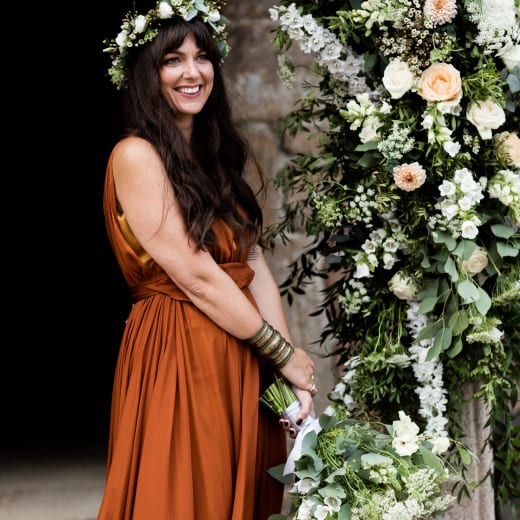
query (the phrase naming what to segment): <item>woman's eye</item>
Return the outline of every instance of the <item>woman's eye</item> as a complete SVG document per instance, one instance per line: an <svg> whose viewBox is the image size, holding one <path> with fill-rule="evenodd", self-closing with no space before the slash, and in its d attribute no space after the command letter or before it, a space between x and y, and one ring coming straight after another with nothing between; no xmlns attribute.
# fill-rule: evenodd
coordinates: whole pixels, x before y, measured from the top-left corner
<svg viewBox="0 0 520 520"><path fill-rule="evenodd" d="M200 54L198 57L199 60L202 61L207 61L209 60L209 56L206 54Z"/></svg>
<svg viewBox="0 0 520 520"><path fill-rule="evenodd" d="M165 58L164 63L164 65L174 64L179 62L180 61L178 57L174 56L175 57L171 57Z"/></svg>

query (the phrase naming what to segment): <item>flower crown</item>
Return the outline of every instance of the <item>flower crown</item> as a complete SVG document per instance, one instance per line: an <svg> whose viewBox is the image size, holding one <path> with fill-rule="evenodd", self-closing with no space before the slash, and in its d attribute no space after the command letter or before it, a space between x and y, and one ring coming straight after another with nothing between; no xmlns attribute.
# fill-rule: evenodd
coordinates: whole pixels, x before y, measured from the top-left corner
<svg viewBox="0 0 520 520"><path fill-rule="evenodd" d="M112 64L108 71L111 80L119 90L125 86L127 78L127 70L126 57L129 48L139 46L151 41L157 36L161 22L176 16L182 17L185 21L189 21L198 16L211 28L215 40L220 50L222 57L226 57L230 49L226 39L227 37L226 26L230 21L219 12L219 7L225 3L217 0L159 0L155 8L143 15L132 12L126 13L121 26L121 30L115 39L106 39L102 42L108 46L102 50L112 56Z"/></svg>

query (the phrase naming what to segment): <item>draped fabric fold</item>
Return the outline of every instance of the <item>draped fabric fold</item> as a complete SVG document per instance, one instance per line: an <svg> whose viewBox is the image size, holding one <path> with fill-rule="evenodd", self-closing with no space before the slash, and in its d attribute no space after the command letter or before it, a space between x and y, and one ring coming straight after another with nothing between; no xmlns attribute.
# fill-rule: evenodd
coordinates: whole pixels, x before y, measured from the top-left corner
<svg viewBox="0 0 520 520"><path fill-rule="evenodd" d="M134 302L158 292L175 300L185 301L189 302L190 300L181 289L176 286L168 275L164 271L160 271L132 288L132 297ZM234 281L240 289L245 289L250 284L255 274L246 262L230 262L219 265Z"/></svg>

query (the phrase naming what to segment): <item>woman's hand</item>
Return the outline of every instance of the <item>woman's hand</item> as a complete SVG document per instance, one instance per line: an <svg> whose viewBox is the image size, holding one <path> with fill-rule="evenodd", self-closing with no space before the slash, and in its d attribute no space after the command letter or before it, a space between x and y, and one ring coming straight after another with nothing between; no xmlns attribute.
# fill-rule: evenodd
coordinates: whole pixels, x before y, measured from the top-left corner
<svg viewBox="0 0 520 520"><path fill-rule="evenodd" d="M295 348L294 354L287 364L283 367L279 369L280 374L292 384L292 388L301 405L301 409L295 420L298 425L304 422L309 415L315 416L313 397L317 394L317 390L314 378L314 363L308 354L302 348ZM295 438L298 432L292 428L289 423L280 421L284 430L289 431L291 438Z"/></svg>
<svg viewBox="0 0 520 520"><path fill-rule="evenodd" d="M296 389L300 389L311 393L312 397L316 395L317 391L314 379L314 374L315 364L308 354L302 348L295 348L294 353L290 360L281 368L279 370L280 374L292 384Z"/></svg>

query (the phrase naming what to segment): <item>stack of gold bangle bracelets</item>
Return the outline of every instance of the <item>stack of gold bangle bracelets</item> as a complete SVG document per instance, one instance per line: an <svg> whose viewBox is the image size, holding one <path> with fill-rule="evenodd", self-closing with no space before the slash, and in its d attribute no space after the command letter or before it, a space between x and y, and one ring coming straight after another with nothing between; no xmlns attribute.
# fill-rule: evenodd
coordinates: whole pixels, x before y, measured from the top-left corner
<svg viewBox="0 0 520 520"><path fill-rule="evenodd" d="M267 321L263 320L262 325L254 336L246 340L248 344L253 345L257 350L258 354L265 358L277 368L283 367L291 358L294 352L294 347L287 341L283 338L281 334L270 325Z"/></svg>

